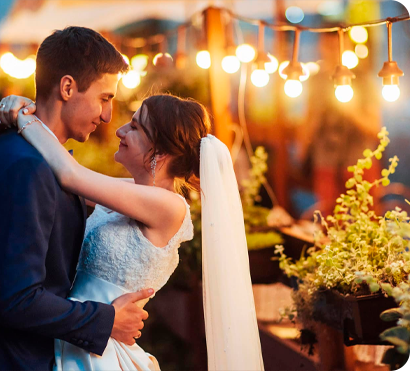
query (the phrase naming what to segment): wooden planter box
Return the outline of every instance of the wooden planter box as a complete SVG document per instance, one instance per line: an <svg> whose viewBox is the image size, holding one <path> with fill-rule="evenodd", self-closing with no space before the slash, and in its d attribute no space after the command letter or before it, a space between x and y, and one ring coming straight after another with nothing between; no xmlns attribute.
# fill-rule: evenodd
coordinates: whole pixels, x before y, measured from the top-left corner
<svg viewBox="0 0 410 371"><path fill-rule="evenodd" d="M344 345L368 344L372 345L389 344L381 341L379 337L380 333L393 326L391 322L385 322L380 319L380 315L384 310L398 306L392 297L387 298L380 294L376 294L360 296L345 296L334 290L326 290L319 293L318 299L315 304L314 315L314 319L343 332Z"/></svg>

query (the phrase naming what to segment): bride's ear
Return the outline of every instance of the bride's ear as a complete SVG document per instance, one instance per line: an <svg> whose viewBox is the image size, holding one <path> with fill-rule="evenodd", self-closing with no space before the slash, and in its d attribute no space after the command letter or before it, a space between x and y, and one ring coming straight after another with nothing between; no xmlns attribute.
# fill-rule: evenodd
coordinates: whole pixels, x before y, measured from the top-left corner
<svg viewBox="0 0 410 371"><path fill-rule="evenodd" d="M62 99L62 100L67 101L72 97L74 92L74 88L76 87L76 83L74 79L71 75L66 75L61 78L60 83L60 95Z"/></svg>
<svg viewBox="0 0 410 371"><path fill-rule="evenodd" d="M165 161L168 157L168 154L164 153L158 153L158 151L155 155L155 158L157 162Z"/></svg>

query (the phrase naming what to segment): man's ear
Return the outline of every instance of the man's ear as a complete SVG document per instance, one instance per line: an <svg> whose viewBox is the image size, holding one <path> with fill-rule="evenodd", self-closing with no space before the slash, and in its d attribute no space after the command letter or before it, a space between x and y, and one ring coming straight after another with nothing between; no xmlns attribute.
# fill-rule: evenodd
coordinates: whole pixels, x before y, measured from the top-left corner
<svg viewBox="0 0 410 371"><path fill-rule="evenodd" d="M77 87L76 88L76 83L74 79L71 75L66 75L61 78L60 83L60 93L62 100L67 101L73 96L74 91Z"/></svg>

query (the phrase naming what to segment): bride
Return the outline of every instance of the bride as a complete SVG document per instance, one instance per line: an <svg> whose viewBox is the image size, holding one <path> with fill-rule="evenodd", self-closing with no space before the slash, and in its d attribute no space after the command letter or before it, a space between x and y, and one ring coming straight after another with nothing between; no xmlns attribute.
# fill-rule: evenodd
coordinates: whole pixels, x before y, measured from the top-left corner
<svg viewBox="0 0 410 371"><path fill-rule="evenodd" d="M80 165L43 127L40 119L29 113L27 108L19 112L17 120L18 132L39 151L49 164L62 187L98 204L88 220L75 280L70 295L71 300L104 302L108 304L121 295L148 287L157 291L164 285L178 265L178 248L181 242L193 239L193 228L188 204L179 193L185 188L198 190L201 194L202 212L203 286L208 363L209 370L264 370L250 278L242 209L229 151L223 143L210 134L210 121L206 109L199 103L191 99L183 99L170 95L157 95L146 98L129 123L118 129L116 134L120 141L114 160L124 165L133 177L133 181L126 181L99 174ZM111 338L102 356L95 355L62 340L55 340L56 370L159 370L158 361L135 344L126 344ZM17 107L7 104L9 111ZM30 113L36 109L31 106ZM147 301L138 304L143 306Z"/></svg>

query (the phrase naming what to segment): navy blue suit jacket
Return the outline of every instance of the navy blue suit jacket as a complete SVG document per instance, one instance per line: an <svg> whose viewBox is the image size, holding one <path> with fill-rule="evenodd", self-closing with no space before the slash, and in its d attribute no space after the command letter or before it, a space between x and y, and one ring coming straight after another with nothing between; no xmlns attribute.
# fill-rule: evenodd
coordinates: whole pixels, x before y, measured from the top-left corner
<svg viewBox="0 0 410 371"><path fill-rule="evenodd" d="M54 360L54 338L62 339L86 350L101 355L105 347L111 332L114 319L114 308L110 305L93 302L80 303L66 300L75 275L75 270L84 234L85 218L85 205L78 197L61 189L49 166L37 150L12 129L0 134L0 370L51 370Z"/></svg>

